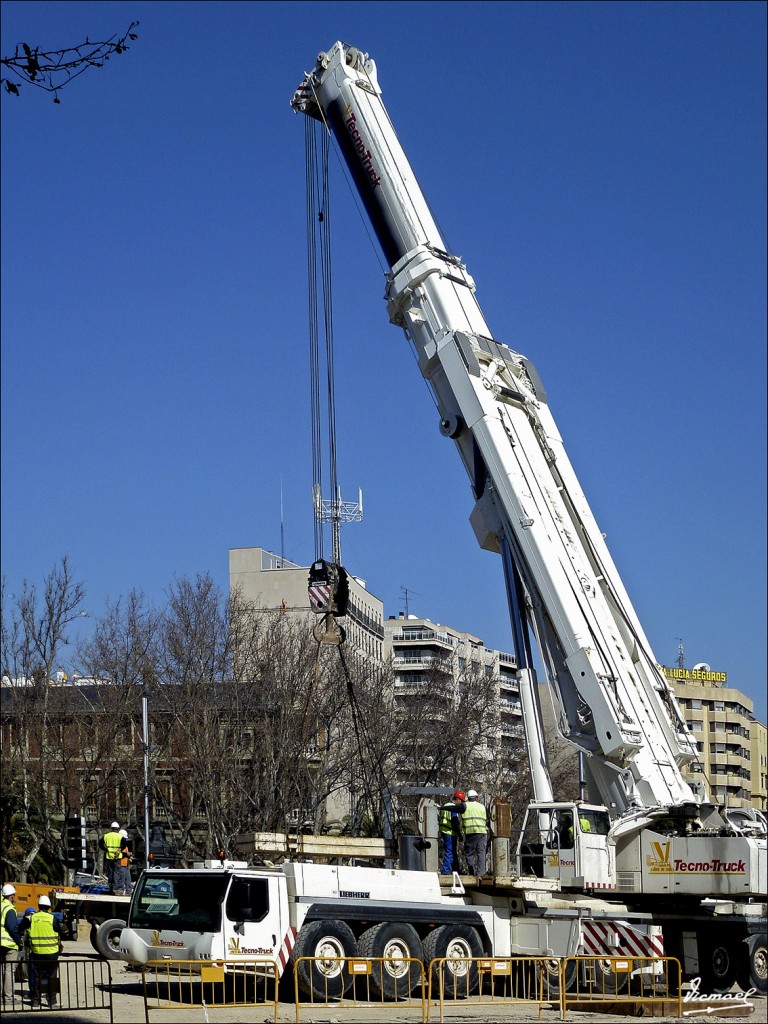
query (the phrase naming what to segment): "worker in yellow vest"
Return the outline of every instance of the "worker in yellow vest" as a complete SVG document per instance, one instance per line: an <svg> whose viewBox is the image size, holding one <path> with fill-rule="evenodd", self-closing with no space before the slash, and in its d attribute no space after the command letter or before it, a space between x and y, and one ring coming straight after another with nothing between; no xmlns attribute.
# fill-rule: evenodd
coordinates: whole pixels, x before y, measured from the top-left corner
<svg viewBox="0 0 768 1024"><path fill-rule="evenodd" d="M32 1006L41 1005L43 993L47 999L47 1003L50 1008L55 1007L57 1000L58 963L60 944L61 923L53 916L50 898L42 894L38 900L38 911L28 918L30 960L29 958L29 978Z"/></svg>
<svg viewBox="0 0 768 1024"><path fill-rule="evenodd" d="M465 808L465 795L462 791L457 789L454 793L452 801L438 808L439 836L439 845L442 851L440 874L448 875L455 871L461 873L459 846L462 835L461 817Z"/></svg>
<svg viewBox="0 0 768 1024"><path fill-rule="evenodd" d="M463 827L465 839L465 854L469 873L475 875L485 875L486 869L488 822L486 808L478 799L479 793L471 788L467 793L466 807L463 817Z"/></svg>
<svg viewBox="0 0 768 1024"><path fill-rule="evenodd" d="M13 1004L14 980L14 973L21 943L21 939L15 907L16 889L11 883L5 883L2 888L2 906L1 942L2 970L0 974L0 987L2 991L2 999L3 1007L9 1008Z"/></svg>
<svg viewBox="0 0 768 1024"><path fill-rule="evenodd" d="M117 821L113 821L108 832L103 835L100 841L100 845L104 852L104 866L110 893L114 893L116 869L119 864L123 842L123 838L120 833L120 826Z"/></svg>

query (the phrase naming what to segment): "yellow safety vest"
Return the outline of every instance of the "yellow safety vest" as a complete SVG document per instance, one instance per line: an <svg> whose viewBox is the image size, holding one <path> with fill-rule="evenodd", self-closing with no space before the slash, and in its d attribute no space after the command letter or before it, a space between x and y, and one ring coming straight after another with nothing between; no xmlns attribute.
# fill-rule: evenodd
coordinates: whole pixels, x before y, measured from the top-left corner
<svg viewBox="0 0 768 1024"><path fill-rule="evenodd" d="M35 955L46 955L59 954L59 937L54 928L54 919L53 914L39 909L31 918L29 930L31 953Z"/></svg>
<svg viewBox="0 0 768 1024"><path fill-rule="evenodd" d="M118 832L108 832L103 837L103 841L105 848L105 855L107 860L116 860L120 855L123 839Z"/></svg>
<svg viewBox="0 0 768 1024"><path fill-rule="evenodd" d="M487 833L487 815L486 808L480 803L474 800L468 800L466 804L466 809L463 816L463 828L465 835Z"/></svg>
<svg viewBox="0 0 768 1024"><path fill-rule="evenodd" d="M3 897L2 904L1 944L3 948L14 949L20 948L7 930L5 924L7 914L10 910L15 909L11 901Z"/></svg>
<svg viewBox="0 0 768 1024"><path fill-rule="evenodd" d="M447 809L441 809L439 813L439 832L444 833L451 834L453 830L452 827L452 814L451 810L446 808Z"/></svg>

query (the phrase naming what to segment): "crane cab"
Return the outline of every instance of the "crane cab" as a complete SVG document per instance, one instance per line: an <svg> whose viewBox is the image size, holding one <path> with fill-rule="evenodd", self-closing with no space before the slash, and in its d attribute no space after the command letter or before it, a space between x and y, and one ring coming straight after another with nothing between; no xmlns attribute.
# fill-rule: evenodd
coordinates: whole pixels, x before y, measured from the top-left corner
<svg viewBox="0 0 768 1024"><path fill-rule="evenodd" d="M566 802L549 803L535 802L528 805L517 849L518 870L521 875L532 874L542 878L557 879L564 887L590 889L615 887L615 846L608 838L611 824L607 809L601 806Z"/></svg>

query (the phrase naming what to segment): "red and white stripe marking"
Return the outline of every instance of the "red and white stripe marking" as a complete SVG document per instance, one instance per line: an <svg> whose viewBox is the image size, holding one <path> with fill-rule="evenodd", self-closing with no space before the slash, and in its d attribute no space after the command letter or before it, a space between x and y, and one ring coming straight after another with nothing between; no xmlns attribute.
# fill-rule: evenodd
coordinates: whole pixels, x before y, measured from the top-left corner
<svg viewBox="0 0 768 1024"><path fill-rule="evenodd" d="M649 957L660 957L664 955L662 934L645 934L628 925L616 922L584 921L582 931L582 943L585 955L592 955L609 957L622 956Z"/></svg>
<svg viewBox="0 0 768 1024"><path fill-rule="evenodd" d="M291 927L286 934L281 945L278 955L281 974L285 968L295 944L297 932L295 928Z"/></svg>
<svg viewBox="0 0 768 1024"><path fill-rule="evenodd" d="M331 586L324 584L313 584L308 587L308 591L310 606L315 610L328 608L330 603L331 595Z"/></svg>

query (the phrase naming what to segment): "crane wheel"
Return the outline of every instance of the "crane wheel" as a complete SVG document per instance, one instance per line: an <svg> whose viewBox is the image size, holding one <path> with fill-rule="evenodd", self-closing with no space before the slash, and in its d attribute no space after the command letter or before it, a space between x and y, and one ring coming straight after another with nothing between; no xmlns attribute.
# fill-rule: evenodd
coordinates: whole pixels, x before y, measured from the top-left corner
<svg viewBox="0 0 768 1024"><path fill-rule="evenodd" d="M737 971L737 981L741 989L745 992L752 990L761 995L765 995L768 988L768 943L766 934L756 934L745 939L741 946Z"/></svg>
<svg viewBox="0 0 768 1024"><path fill-rule="evenodd" d="M358 946L353 932L344 921L320 921L307 922L300 930L291 957L300 990L314 1000L324 1001L341 998L351 987L352 981L347 960L358 956Z"/></svg>
<svg viewBox="0 0 768 1024"><path fill-rule="evenodd" d="M413 925L400 922L384 922L368 929L358 939L359 956L372 959L370 980L371 990L377 999L397 1000L407 998L421 980L420 962L425 958L422 943Z"/></svg>
<svg viewBox="0 0 768 1024"><path fill-rule="evenodd" d="M714 940L701 949L699 957L699 968L701 979L701 991L708 993L721 994L729 992L736 980L737 966L737 959L731 939L726 930L723 940Z"/></svg>
<svg viewBox="0 0 768 1024"><path fill-rule="evenodd" d="M577 966L574 960L565 961L561 974L561 965L563 961L559 958L548 958L541 961L538 968L543 977L544 999L559 997L562 987L567 991L572 991L575 986L577 977Z"/></svg>
<svg viewBox="0 0 768 1024"><path fill-rule="evenodd" d="M482 958L484 951L480 936L475 928L469 925L457 924L447 924L437 928L426 937L423 944L425 962L429 965L431 998L443 991L449 999L466 998L478 989L478 973L477 958Z"/></svg>
<svg viewBox="0 0 768 1024"><path fill-rule="evenodd" d="M99 925L96 933L95 944L97 950L104 959L113 960L120 959L120 936L127 923L121 919L110 919Z"/></svg>

